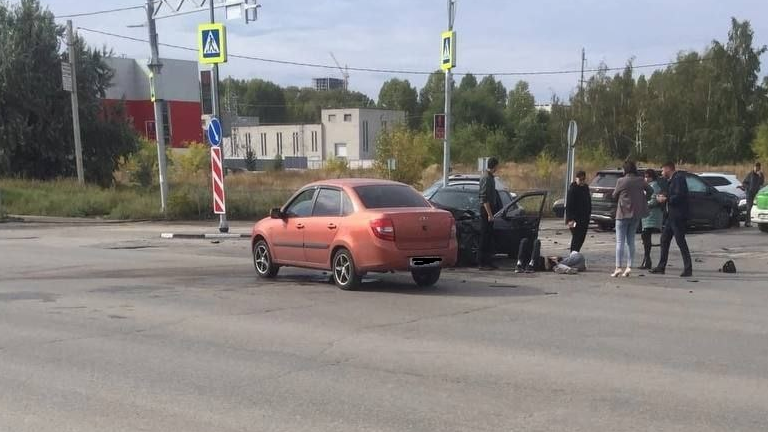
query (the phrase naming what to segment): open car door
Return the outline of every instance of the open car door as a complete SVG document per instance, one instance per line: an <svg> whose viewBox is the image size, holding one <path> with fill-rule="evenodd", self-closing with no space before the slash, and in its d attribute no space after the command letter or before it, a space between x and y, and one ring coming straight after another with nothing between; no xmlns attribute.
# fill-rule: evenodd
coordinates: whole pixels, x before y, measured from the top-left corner
<svg viewBox="0 0 768 432"><path fill-rule="evenodd" d="M533 191L518 195L515 199L494 216L494 240L496 252L500 254L505 254L511 257L516 257L522 239L527 238L531 241L537 239L545 203L548 195L548 191Z"/></svg>

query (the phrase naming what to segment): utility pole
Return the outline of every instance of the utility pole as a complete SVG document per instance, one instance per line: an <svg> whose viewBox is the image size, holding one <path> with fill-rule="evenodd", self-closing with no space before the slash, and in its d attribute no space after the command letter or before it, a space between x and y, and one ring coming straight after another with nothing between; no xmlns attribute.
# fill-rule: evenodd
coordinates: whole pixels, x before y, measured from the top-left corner
<svg viewBox="0 0 768 432"><path fill-rule="evenodd" d="M162 93L158 88L159 76L161 73L162 65L159 58L158 37L156 31L154 12L155 4L154 0L147 0L146 6L151 52L151 56L148 66L154 80L150 78L151 84L154 82L154 105L155 127L157 143L160 188L161 196L161 210L164 215L167 214L168 186L166 172L167 163L166 158L166 148L162 108Z"/></svg>
<svg viewBox="0 0 768 432"><path fill-rule="evenodd" d="M443 185L448 186L448 181L450 174L450 160L451 162L450 151L451 111L452 69L448 68L445 73L445 125L444 140L443 177ZM455 17L455 0L447 0L448 12L448 31L452 31Z"/></svg>
<svg viewBox="0 0 768 432"><path fill-rule="evenodd" d="M586 59L585 54L585 50L586 49L582 48L581 69L580 87L580 91L582 99L582 102L585 102L584 85L584 72Z"/></svg>
<svg viewBox="0 0 768 432"><path fill-rule="evenodd" d="M213 117L220 117L219 92L219 68L218 63L214 63L212 70L212 81L211 85L212 91L212 105ZM219 215L219 232L226 233L230 230L226 216L227 215L223 213ZM215 15L214 0L208 0L210 19L211 24L215 24ZM223 145L222 148L222 165L224 165L225 156ZM222 169L222 181L224 178L224 169Z"/></svg>
<svg viewBox="0 0 768 432"><path fill-rule="evenodd" d="M76 169L79 184L84 184L84 173L82 153L81 132L80 128L77 77L76 69L77 63L76 47L74 38L72 20L67 20L68 55L71 68L72 89L71 94L71 100L73 124L75 149Z"/></svg>

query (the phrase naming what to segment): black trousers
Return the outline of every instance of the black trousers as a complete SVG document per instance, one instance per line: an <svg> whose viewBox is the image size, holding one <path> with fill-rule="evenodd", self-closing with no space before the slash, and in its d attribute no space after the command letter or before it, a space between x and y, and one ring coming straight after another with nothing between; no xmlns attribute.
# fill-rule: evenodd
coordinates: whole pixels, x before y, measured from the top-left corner
<svg viewBox="0 0 768 432"><path fill-rule="evenodd" d="M493 223L488 221L488 217L485 211L482 209L480 220L480 238L478 252L478 262L480 266L492 264L493 258L495 254L495 248L493 238Z"/></svg>
<svg viewBox="0 0 768 432"><path fill-rule="evenodd" d="M540 255L541 243L539 239L535 239L523 238L520 243L518 251L518 258L517 265L525 266L526 265L535 266L536 260Z"/></svg>
<svg viewBox="0 0 768 432"><path fill-rule="evenodd" d="M685 238L687 228L685 219L674 217L669 217L666 222L661 235L661 239L659 268L666 268L668 260L670 246L673 236L681 252L684 266L684 271L688 271L692 270L692 265L690 253L687 242Z"/></svg>
<svg viewBox="0 0 768 432"><path fill-rule="evenodd" d="M578 222L575 228L571 228L572 240L571 239L570 252L576 251L579 253L585 241L588 229L588 223Z"/></svg>
<svg viewBox="0 0 768 432"><path fill-rule="evenodd" d="M751 211L755 197L755 195L749 194L747 194L746 201L747 201L746 206L745 226L747 226L751 225Z"/></svg>

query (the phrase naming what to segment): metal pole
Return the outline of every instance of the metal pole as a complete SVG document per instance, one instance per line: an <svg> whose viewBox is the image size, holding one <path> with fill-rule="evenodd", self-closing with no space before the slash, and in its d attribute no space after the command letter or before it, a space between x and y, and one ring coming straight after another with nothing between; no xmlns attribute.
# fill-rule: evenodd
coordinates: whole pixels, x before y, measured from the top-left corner
<svg viewBox="0 0 768 432"><path fill-rule="evenodd" d="M219 82L219 66L215 63L212 69L212 105L213 117L219 117L220 113L219 96L219 92L218 88ZM229 225L225 214L219 214L219 231L225 233L229 231ZM209 7L210 21L211 25L215 23L215 17L214 0L208 0ZM223 145L222 148L222 165L224 165L225 157ZM222 180L225 176L225 170L222 166Z"/></svg>
<svg viewBox="0 0 768 432"><path fill-rule="evenodd" d="M451 69L447 69L445 75L445 127L444 136L443 181L443 185L447 187L450 174L450 165L451 161L450 152L451 99L452 81L452 74ZM454 16L454 0L447 0L448 8L448 29L449 31L453 29Z"/></svg>
<svg viewBox="0 0 768 432"><path fill-rule="evenodd" d="M570 171L571 167L571 162L572 154L570 146L566 142L567 159L566 163L565 184L563 199L564 207L566 209L568 204L567 199L567 195L568 189L570 185L571 179L571 175ZM564 214L564 219L567 223L567 215Z"/></svg>
<svg viewBox="0 0 768 432"><path fill-rule="evenodd" d="M158 40L154 16L154 0L147 0L146 6L151 54L151 58L148 64L148 68L155 78L155 97L154 106L155 128L157 142L158 160L159 178L161 198L161 210L164 215L167 213L168 188L166 170L167 165L166 156L166 148L162 110L162 93L159 88L162 65L159 58Z"/></svg>
<svg viewBox="0 0 768 432"><path fill-rule="evenodd" d="M71 96L71 100L73 124L75 149L76 169L79 184L84 184L84 173L82 152L81 134L79 116L79 106L77 80L77 57L72 22L71 20L67 20L68 55L71 66L72 89Z"/></svg>

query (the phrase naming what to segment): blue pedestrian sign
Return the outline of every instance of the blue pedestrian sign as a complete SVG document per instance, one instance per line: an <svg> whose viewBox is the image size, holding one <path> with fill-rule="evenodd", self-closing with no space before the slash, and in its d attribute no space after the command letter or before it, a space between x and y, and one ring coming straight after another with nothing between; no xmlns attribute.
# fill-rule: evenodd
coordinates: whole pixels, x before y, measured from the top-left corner
<svg viewBox="0 0 768 432"><path fill-rule="evenodd" d="M221 143L223 135L222 132L222 126L218 118L212 117L206 130L209 143L213 146L219 146Z"/></svg>
<svg viewBox="0 0 768 432"><path fill-rule="evenodd" d="M205 64L223 63L227 61L226 40L226 32L225 27L221 24L203 24L198 27L198 36L199 62Z"/></svg>

